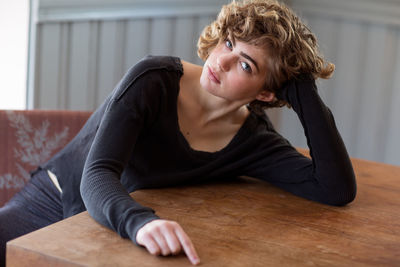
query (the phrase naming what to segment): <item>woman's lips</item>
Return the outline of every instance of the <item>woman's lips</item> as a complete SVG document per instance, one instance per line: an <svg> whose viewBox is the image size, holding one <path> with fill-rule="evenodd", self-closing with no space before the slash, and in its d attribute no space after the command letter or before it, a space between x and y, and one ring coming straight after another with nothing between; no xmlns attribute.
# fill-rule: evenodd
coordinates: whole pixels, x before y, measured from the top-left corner
<svg viewBox="0 0 400 267"><path fill-rule="evenodd" d="M218 84L220 84L220 80L218 79L216 74L215 73L212 69L211 67L207 66L208 70L208 76L210 80Z"/></svg>

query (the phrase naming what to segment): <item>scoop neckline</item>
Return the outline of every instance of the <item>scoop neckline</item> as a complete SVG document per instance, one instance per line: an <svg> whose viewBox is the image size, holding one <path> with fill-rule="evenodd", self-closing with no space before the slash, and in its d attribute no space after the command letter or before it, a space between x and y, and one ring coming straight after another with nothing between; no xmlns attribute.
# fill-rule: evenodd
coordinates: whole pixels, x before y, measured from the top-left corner
<svg viewBox="0 0 400 267"><path fill-rule="evenodd" d="M176 88L177 88L176 92L175 103L175 125L178 135L178 137L183 144L186 151L193 154L200 156L211 157L215 157L224 152L237 143L239 139L246 131L247 125L250 124L252 118L254 114L248 106L245 107L249 109L249 114L244 121L238 130L234 135L227 145L219 150L213 152L209 151L201 150L194 149L190 144L180 129L178 111L178 100L180 89L180 80L184 73L183 65L180 59L176 61L179 65L179 69L181 70L181 74L177 82Z"/></svg>
<svg viewBox="0 0 400 267"><path fill-rule="evenodd" d="M178 135L180 140L184 145L185 150L193 154L201 155L206 156L216 156L228 150L237 143L244 133L246 132L247 124L249 124L253 115L251 111L250 112L250 113L238 130L234 135L230 141L229 140L228 144L219 150L215 151L211 151L199 150L193 148L188 141L181 131L179 123L179 119L177 110L176 108L175 119L176 127Z"/></svg>

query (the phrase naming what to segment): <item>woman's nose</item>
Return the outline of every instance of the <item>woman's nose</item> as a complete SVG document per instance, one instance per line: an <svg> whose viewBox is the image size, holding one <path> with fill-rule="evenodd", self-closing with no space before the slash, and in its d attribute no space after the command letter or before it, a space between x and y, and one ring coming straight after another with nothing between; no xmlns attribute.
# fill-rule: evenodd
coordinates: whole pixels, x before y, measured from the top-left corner
<svg viewBox="0 0 400 267"><path fill-rule="evenodd" d="M221 54L223 55L219 55L219 57L217 59L217 63L219 67L222 71L228 71L231 67L233 61L233 57L231 55L227 54Z"/></svg>

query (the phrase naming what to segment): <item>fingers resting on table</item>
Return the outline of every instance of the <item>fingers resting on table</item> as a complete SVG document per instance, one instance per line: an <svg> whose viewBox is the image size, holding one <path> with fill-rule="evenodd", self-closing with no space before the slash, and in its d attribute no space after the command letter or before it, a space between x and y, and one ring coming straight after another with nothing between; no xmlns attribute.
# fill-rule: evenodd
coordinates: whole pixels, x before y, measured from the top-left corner
<svg viewBox="0 0 400 267"><path fill-rule="evenodd" d="M150 222L146 224L138 231L136 236L136 240L138 244L145 247L151 254L156 255L161 255L165 256L170 255L175 255L179 254L183 250L193 265L197 265L200 261L196 251L193 244L190 239L179 224L173 221L166 220L162 219L158 219Z"/></svg>

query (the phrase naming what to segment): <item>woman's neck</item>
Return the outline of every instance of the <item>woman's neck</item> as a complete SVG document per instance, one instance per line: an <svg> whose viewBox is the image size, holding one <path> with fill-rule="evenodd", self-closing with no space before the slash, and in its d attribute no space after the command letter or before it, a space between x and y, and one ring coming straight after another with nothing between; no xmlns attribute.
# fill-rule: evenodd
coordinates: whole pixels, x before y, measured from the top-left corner
<svg viewBox="0 0 400 267"><path fill-rule="evenodd" d="M241 123L247 116L249 112L244 103L236 102L230 102L224 99L211 94L200 85L200 77L202 72L202 68L201 66L182 61L184 73L180 83L180 91L179 95L180 107L184 109L186 113L189 112L196 117L198 121L205 125L209 123L216 122L221 120L230 121L233 123Z"/></svg>

